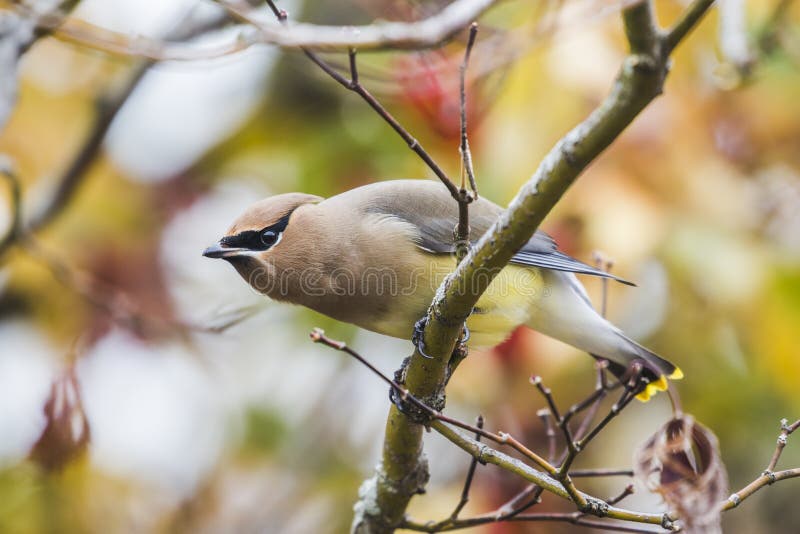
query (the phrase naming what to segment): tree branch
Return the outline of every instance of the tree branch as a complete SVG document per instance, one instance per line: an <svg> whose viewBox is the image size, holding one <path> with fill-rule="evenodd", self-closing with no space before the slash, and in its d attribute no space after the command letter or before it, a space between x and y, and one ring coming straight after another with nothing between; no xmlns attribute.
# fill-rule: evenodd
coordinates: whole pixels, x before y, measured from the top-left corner
<svg viewBox="0 0 800 534"><path fill-rule="evenodd" d="M764 472L752 482L737 492L732 494L723 505L723 512L737 507L743 501L759 490L778 481L791 478L800 477L800 468L789 469L775 472L774 470L788 441L788 437L800 427L800 419L789 425L786 419L781 420L781 431L777 440L776 448Z"/></svg>
<svg viewBox="0 0 800 534"><path fill-rule="evenodd" d="M363 51L383 49L420 49L438 46L451 38L490 8L498 0L456 0L434 16L415 22L385 22L362 26L327 26L302 23L293 23L281 26L263 23L253 18L249 10L226 0L216 0L219 5L259 30L259 43L272 44L287 48L305 48L330 51L346 51L353 47Z"/></svg>
<svg viewBox="0 0 800 534"><path fill-rule="evenodd" d="M652 19L651 2L641 2L622 11L628 37L633 51L625 59L610 94L590 116L566 135L547 155L529 181L525 184L506 210L470 251L439 289L427 315L422 339L429 359L422 356L418 347L405 370L405 384L409 391L423 399L442 399L449 358L454 349L464 323L477 301L500 270L531 237L547 214L585 168L614 141L644 108L661 93L668 68L668 57L658 36L643 38L640 31L655 32L656 24L647 24L643 30L633 22ZM357 532L389 532L401 521L405 508L413 493L398 490L409 473L417 472L422 464L422 428L392 406L387 421L382 463L378 467L376 475L363 486L354 527ZM689 8L693 14L685 28L672 35L678 42L698 20L712 2L701 2ZM652 47L645 50L645 43L650 43Z"/></svg>
<svg viewBox="0 0 800 534"><path fill-rule="evenodd" d="M695 0L690 6L674 24L663 38L665 49L665 53L669 54L700 21L714 2L714 0Z"/></svg>
<svg viewBox="0 0 800 534"><path fill-rule="evenodd" d="M444 171L413 136L406 130L360 82L357 66L357 54L356 49L352 47L348 50L350 74L349 80L340 74L317 54L309 48L300 48L308 58L335 81L346 89L356 93L405 141L407 145L429 168L445 186L453 197L459 204L471 202L471 197L457 187ZM288 15L286 11L278 8L272 0L265 1L279 22L283 24L288 24Z"/></svg>
<svg viewBox="0 0 800 534"><path fill-rule="evenodd" d="M459 70L459 76L460 88L459 92L460 116L460 143L459 150L461 157L461 183L458 200L459 210L459 219L455 234L456 247L459 259L466 255L469 248L469 242L470 232L468 210L469 204L474 200L478 198L478 194L467 130L466 74L472 50L475 43L478 27L477 23L473 22L470 26L468 39L463 60ZM467 180L472 192L471 196L466 188Z"/></svg>
<svg viewBox="0 0 800 534"><path fill-rule="evenodd" d="M666 514L651 514L636 512L614 507L612 503L581 493L559 478L559 470L536 454L510 435L502 432L494 433L483 430L483 421L480 417L476 426L451 418L432 408L415 396L395 380L390 379L361 355L343 342L328 338L321 329L314 329L310 335L312 341L346 353L357 360L390 386L403 404L412 405L427 416L429 426L444 437L470 454L478 463L491 463L518 475L539 487L574 503L580 508L577 519L587 514L636 522L663 525L666 529L672 522ZM471 525L474 519L457 520L456 516L465 503L474 471L471 466L462 495L462 500L450 518L440 524L460 528ZM540 471L481 442L482 436L498 444L510 446L544 470ZM364 529L367 533L395 527L390 525L370 523L355 524L356 529ZM518 517L524 507L503 515L489 514L493 521L500 521ZM472 439L451 427L455 426L476 433L476 438ZM611 500L617 502L629 494L629 490ZM431 530L434 526L428 525L424 529ZM412 523L402 521L405 526Z"/></svg>
<svg viewBox="0 0 800 534"><path fill-rule="evenodd" d="M313 341L346 353L358 361L389 385L396 394L397 402L407 406L412 405L427 417L427 425L472 456L460 501L450 516L442 520L423 523L403 517L398 526L412 530L427 532L439 532L455 530L496 522L511 521L537 522L542 521L568 522L577 525L622 532L655 532L648 529L618 523L586 519L590 515L633 523L656 524L667 530L673 530L680 517L673 513L650 514L625 509L615 506L635 491L630 483L616 496L603 500L581 492L576 499L574 486L570 488L560 476L567 466L567 459L558 470L550 463L542 459L511 436L502 432L492 433L483 429L483 418L479 416L475 426L453 419L430 407L417 398L398 382L386 376L365 358L342 342L327 338L322 330L316 329L309 335ZM533 492L525 490L506 505L492 512L462 519L457 516L467 502L477 463L490 463L532 482ZM721 510L726 511L736 507L745 499L760 489L781 480L800 477L800 468L773 472L787 443L789 436L800 427L800 420L790 424L784 418L781 422L781 430L774 453L762 475L721 504ZM567 513L545 513L523 514L531 505L539 502L539 497L544 490L568 500L578 507L578 511ZM481 442L483 436L496 443L511 446L546 471L540 471ZM355 528L371 532L393 529L391 525L373 523L356 523ZM531 380L545 397L553 413L559 412L550 392L540 381ZM587 476L631 475L631 471L599 469L585 472ZM450 426L455 426L476 433L472 439ZM533 493L532 501L518 508L515 504L524 498ZM610 413L617 412L618 402ZM557 421L564 421L563 417L558 416ZM608 387L605 383L597 386Z"/></svg>
<svg viewBox="0 0 800 534"><path fill-rule="evenodd" d="M495 465L543 488L547 491L564 499L574 502L569 493L559 481L545 473L538 471L516 459L473 439L450 427L442 421L436 420L431 423L431 427L448 440L483 463L487 463ZM673 522L664 514L653 514L628 510L609 505L601 500L582 493L582 497L592 503L592 507L587 510L594 515L633 522L658 525L668 525Z"/></svg>

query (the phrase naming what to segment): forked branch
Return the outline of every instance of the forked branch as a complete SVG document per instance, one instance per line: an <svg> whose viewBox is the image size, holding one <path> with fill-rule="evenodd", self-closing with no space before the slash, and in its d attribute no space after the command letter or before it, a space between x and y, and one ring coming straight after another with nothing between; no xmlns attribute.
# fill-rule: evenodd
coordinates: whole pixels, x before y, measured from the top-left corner
<svg viewBox="0 0 800 534"><path fill-rule="evenodd" d="M647 105L661 93L668 70L669 52L712 5L713 0L694 0L674 32L664 34L658 29L651 0L639 2L623 10L623 19L631 51L624 61L609 95L583 122L574 128L547 154L537 170L496 222L479 240L439 289L427 315L422 340L431 359L424 358L418 347L406 368L405 385L409 391L422 398L441 393L448 375L448 364L466 320L495 275L532 236L543 219L587 166L619 136ZM393 407L389 414L382 462L374 478L366 484L358 508L369 513L356 514L355 531L391 532L401 521L408 502L413 495L402 485L409 475L421 466L422 434L420 428ZM671 35L669 44L665 35Z"/></svg>

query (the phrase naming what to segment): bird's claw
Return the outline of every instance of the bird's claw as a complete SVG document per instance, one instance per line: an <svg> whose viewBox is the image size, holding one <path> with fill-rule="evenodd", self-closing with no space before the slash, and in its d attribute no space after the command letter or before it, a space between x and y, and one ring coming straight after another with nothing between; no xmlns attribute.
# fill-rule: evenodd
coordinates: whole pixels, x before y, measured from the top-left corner
<svg viewBox="0 0 800 534"><path fill-rule="evenodd" d="M414 329L411 340L414 345L421 356L426 359L433 359L433 357L428 355L425 351L424 334L424 330L428 320L426 315L414 324Z"/></svg>
<svg viewBox="0 0 800 534"><path fill-rule="evenodd" d="M467 323L464 323L461 337L459 343L463 345L464 345L468 342L471 337L471 333L469 329L466 324Z"/></svg>

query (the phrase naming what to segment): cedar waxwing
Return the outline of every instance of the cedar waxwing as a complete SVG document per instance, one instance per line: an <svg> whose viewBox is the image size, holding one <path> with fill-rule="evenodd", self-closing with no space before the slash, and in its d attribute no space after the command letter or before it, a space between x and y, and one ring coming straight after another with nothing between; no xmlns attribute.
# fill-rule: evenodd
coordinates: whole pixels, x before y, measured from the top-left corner
<svg viewBox="0 0 800 534"><path fill-rule="evenodd" d="M439 284L456 266L454 231L458 217L458 206L441 183L421 180L395 180L363 186L326 199L298 192L273 196L253 204L236 221L220 241L203 252L204 256L227 260L254 289L276 300L302 305L333 318L400 339L410 337L416 322L425 315ZM538 231L491 283L467 320L471 346L493 346L505 339L516 326L524 325L608 361L610 370L619 377L635 359L643 363L643 375L651 382L638 396L643 400L666 387L666 378L681 378L680 369L625 336L621 331L596 312L575 273L605 277L628 283L560 252L552 238ZM503 209L482 197L470 205L469 211L472 240L477 240L497 218Z"/></svg>

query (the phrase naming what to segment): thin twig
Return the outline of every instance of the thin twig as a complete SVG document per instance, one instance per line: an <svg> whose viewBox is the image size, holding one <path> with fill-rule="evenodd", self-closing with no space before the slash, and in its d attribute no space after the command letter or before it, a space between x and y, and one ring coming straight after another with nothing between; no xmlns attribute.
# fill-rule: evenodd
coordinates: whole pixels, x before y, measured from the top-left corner
<svg viewBox="0 0 800 534"><path fill-rule="evenodd" d="M471 52L474 45L478 28L477 22L473 22L470 27L468 39L464 57L460 70L460 120L461 140L460 151L466 175L475 198L478 199L478 194L471 153L468 140L467 127L466 74ZM465 190L465 184L462 176L461 188Z"/></svg>
<svg viewBox="0 0 800 534"><path fill-rule="evenodd" d="M622 14L626 37L632 50L624 59L610 93L586 119L561 138L543 159L535 172L492 226L477 242L439 288L426 316L422 334L429 359L422 358L417 349L405 369L405 383L412 392L433 396L442 391L447 379L447 363L462 329L463 320L472 312L477 301L516 252L528 242L545 217L587 166L615 140L630 124L663 90L669 67L669 57L664 54L651 1L639 1L626 8ZM388 417L381 463L369 489L363 493L356 507L370 511L356 516L354 526L368 530L381 524L393 527L400 523L411 498L420 488L411 493L402 485L411 473L419 469L423 430L396 409L391 409ZM506 463L504 457L437 420L432 420L429 426L463 449L490 463L499 463L532 483L544 485L547 491L573 500L566 487L542 473L536 474L522 468L525 464ZM627 391L601 424L605 425L634 396ZM654 515L645 521L661 525L664 517ZM608 515L617 514L623 519L629 517L610 506ZM591 429L587 434L584 444L594 436Z"/></svg>
<svg viewBox="0 0 800 534"><path fill-rule="evenodd" d="M553 397L551 389L545 386L540 376L532 376L530 381L544 397L548 403L549 409L552 414L557 426L561 428L567 447L572 447L573 438L567 425L564 424L564 420L560 414Z"/></svg>
<svg viewBox="0 0 800 534"><path fill-rule="evenodd" d="M527 522L554 522L569 523L573 525L614 532L655 533L663 532L663 530L655 530L643 527L638 527L615 522L587 519L585 514L574 513L551 513L521 514L501 519L488 515L483 515L458 520L448 524L430 523L424 523L407 520L402 524L402 528L410 530L433 533L438 532L444 532L470 528L486 524L502 521Z"/></svg>
<svg viewBox="0 0 800 534"><path fill-rule="evenodd" d="M723 506L723 510L728 510L736 507L743 501L760 489L777 481L800 476L800 468L790 469L779 471L774 471L787 444L789 436L800 427L800 419L789 425L787 419L782 419L780 423L781 425L781 431L778 437L775 450L764 472L752 482L737 492L732 494L726 501Z"/></svg>
<svg viewBox="0 0 800 534"><path fill-rule="evenodd" d="M695 0L690 6L680 17L663 37L665 49L665 53L669 54L698 23L704 17L715 0Z"/></svg>
<svg viewBox="0 0 800 534"><path fill-rule="evenodd" d="M369 369L395 390L401 400L409 402L422 411L433 420L437 420L474 433L478 436L486 438L498 444L509 446L529 459L549 474L555 476L558 470L543 458L528 448L511 435L502 431L497 433L489 432L481 428L447 416L430 407L413 395L403 386L384 374L365 358L344 343L327 337L322 329L316 328L310 334L311 340L316 343L320 343L337 350L344 352L353 357Z"/></svg>
<svg viewBox="0 0 800 534"><path fill-rule="evenodd" d="M613 405L606 416L582 438L575 443L575 447L577 451L582 451L595 436L632 401L635 396L633 387L626 386L617 402Z"/></svg>
<svg viewBox="0 0 800 534"><path fill-rule="evenodd" d="M556 462L556 454L557 440L554 428L553 416L549 409L544 408L537 411L537 415L542 421L542 422L545 427L545 433L548 444L548 460L551 464Z"/></svg>
<svg viewBox="0 0 800 534"><path fill-rule="evenodd" d="M609 274L615 262L600 251L594 251L592 255L597 268ZM601 281L602 294L601 292L601 314L604 319L607 315L608 287L609 278L603 277L602 276Z"/></svg>
<svg viewBox="0 0 800 534"><path fill-rule="evenodd" d="M607 504L611 505L615 505L634 493L635 489L633 484L628 484L618 495L607 500Z"/></svg>
<svg viewBox="0 0 800 534"><path fill-rule="evenodd" d="M558 470L509 434L501 432L496 434L444 415L428 406L395 381L384 374L361 355L343 342L328 338L321 329L316 328L310 333L312 341L346 353L364 365L394 390L404 402L409 402L431 418L430 426L455 444L471 453L480 462L490 462L522 475L527 479L537 480L537 485L569 500L576 504L581 512L613 518L652 524L665 524L664 514L648 514L621 509L611 506L599 508L590 505L588 497L562 481L548 476L556 477ZM472 439L457 432L447 425L452 425L472 432L479 436L485 437L499 444L509 445L546 471L547 475L536 470L483 444L476 439ZM509 519L522 517L519 509L498 517ZM430 531L432 523L422 529ZM592 497L591 501L595 503L601 500ZM460 520L455 520L452 524L459 524ZM492 521L497 521L497 515Z"/></svg>
<svg viewBox="0 0 800 534"><path fill-rule="evenodd" d="M619 476L632 477L634 472L630 469L617 469L600 468L596 469L583 469L570 471L570 475L574 478L587 477L614 477Z"/></svg>
<svg viewBox="0 0 800 534"><path fill-rule="evenodd" d="M621 385L618 381L610 385L606 381L604 371L607 366L606 360L599 360L596 364L598 371L598 378L595 390L588 397L572 406L564 416L555 423L568 429L572 418L583 411L588 410L577 430L573 435L572 440L581 438L587 431L608 391L615 389ZM538 498L543 489L533 484L522 490L510 500L497 510L509 509L513 511L508 515L512 517L525 511L538 502ZM563 465L569 453L569 448L565 446L560 459L555 461L555 453L553 452L555 432L552 432L552 440L549 433L548 440L551 444L550 463L557 465ZM552 408L558 413L551 395L549 402ZM549 409L545 409L549 417L552 415ZM593 471L587 471L587 476L592 476ZM575 471L576 475L581 477L581 471ZM569 476L573 476L573 471L569 471ZM529 499L529 495L534 495L534 499Z"/></svg>
<svg viewBox="0 0 800 534"><path fill-rule="evenodd" d="M359 81L356 59L356 47L352 45L348 47L349 54L350 76L349 80L340 74L317 54L307 47L300 47L304 54L322 70L343 87L358 94L406 143L410 149L416 153L442 182L446 186L452 197L458 201L460 197L458 188L415 138L391 115ZM268 5L280 23L284 25L288 23L288 13L284 10L277 7L273 0L267 0ZM229 7L226 2L219 2L226 7Z"/></svg>
<svg viewBox="0 0 800 534"><path fill-rule="evenodd" d="M429 48L439 45L453 37L492 6L498 0L456 0L435 15L419 21L411 22L385 22L362 26L326 26L303 23L295 23L281 27L263 23L253 17L249 10L227 0L216 0L218 4L241 20L245 21L257 29L259 42L272 44L287 48L294 48L333 51L345 51L353 47L363 50L394 49L420 49Z"/></svg>
<svg viewBox="0 0 800 534"><path fill-rule="evenodd" d="M455 233L456 250L459 260L465 256L469 249L470 230L469 221L469 204L478 197L477 189L467 131L466 73L471 52L474 45L478 27L477 23L473 22L470 26L468 39L463 60L460 69L460 144L459 149L461 157L461 184L457 200L459 208L459 218ZM466 178L468 178L472 194L466 190Z"/></svg>
<svg viewBox="0 0 800 534"><path fill-rule="evenodd" d="M459 514L469 501L469 495L473 479L478 462L477 458L473 457L469 466L459 502L451 514L450 519L453 520L457 519ZM476 427L482 429L484 424L483 416L479 415L476 421ZM476 433L475 438L476 441L480 441L481 435Z"/></svg>

